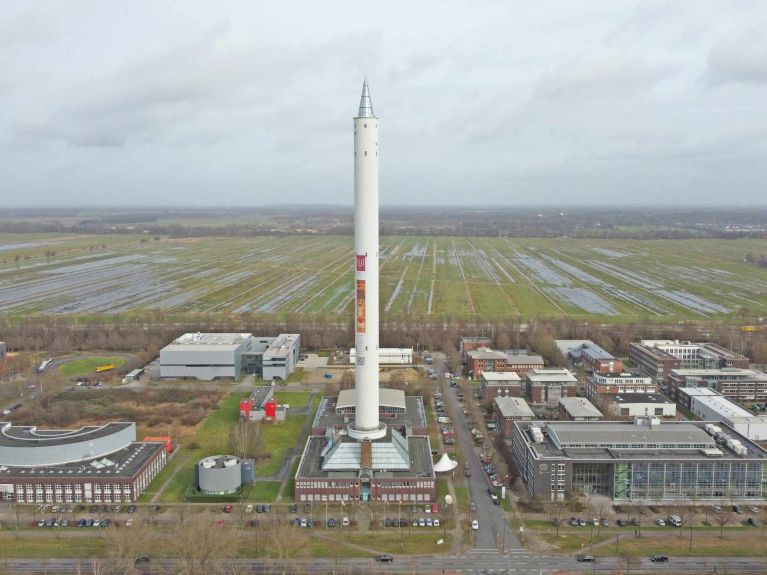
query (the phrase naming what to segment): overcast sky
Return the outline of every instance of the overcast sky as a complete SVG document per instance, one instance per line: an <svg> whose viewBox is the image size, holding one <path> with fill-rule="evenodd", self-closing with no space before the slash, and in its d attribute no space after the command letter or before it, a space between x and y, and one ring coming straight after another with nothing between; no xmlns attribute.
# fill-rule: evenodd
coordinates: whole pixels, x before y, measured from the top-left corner
<svg viewBox="0 0 767 575"><path fill-rule="evenodd" d="M352 124L364 75L368 75L375 112L380 118L382 204L530 205L647 204L767 204L767 11L766 1L511 1L262 2L56 1L4 1L0 5L0 206L59 205L218 205L353 203Z"/></svg>

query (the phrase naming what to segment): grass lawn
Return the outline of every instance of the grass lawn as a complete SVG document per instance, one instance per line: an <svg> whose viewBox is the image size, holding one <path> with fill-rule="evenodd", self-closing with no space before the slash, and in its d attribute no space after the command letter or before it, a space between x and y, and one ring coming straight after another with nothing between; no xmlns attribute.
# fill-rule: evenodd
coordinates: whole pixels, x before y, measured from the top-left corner
<svg viewBox="0 0 767 575"><path fill-rule="evenodd" d="M295 475L298 469L300 462L300 458L297 457L294 462L291 468L288 478L288 483L285 490L284 494L284 498L289 499L293 499L295 495Z"/></svg>
<svg viewBox="0 0 767 575"><path fill-rule="evenodd" d="M443 505L445 496L449 494L449 488L448 479L443 477L437 479L436 488L436 498L439 503Z"/></svg>
<svg viewBox="0 0 767 575"><path fill-rule="evenodd" d="M465 513L469 511L470 505L469 507L470 496L469 492L468 487L464 486L455 486L455 490L456 494L457 502L455 502L458 507L458 511L461 513Z"/></svg>
<svg viewBox="0 0 767 575"><path fill-rule="evenodd" d="M346 541L384 553L399 554L437 554L450 552L452 539L451 532L444 536L442 528L437 528L427 533L414 533L408 534L406 529L400 529L401 533L396 531L390 533L379 530L365 534L344 535L338 541ZM436 543L441 539L445 541L440 546ZM404 541L404 549L402 544Z"/></svg>
<svg viewBox="0 0 767 575"><path fill-rule="evenodd" d="M281 481L258 481L251 486L246 500L250 502L274 502L276 499L281 485Z"/></svg>
<svg viewBox="0 0 767 575"><path fill-rule="evenodd" d="M675 537L648 537L638 538L630 537L619 540L619 549L641 555L651 555L657 553L666 554L673 557L690 556L715 557L767 557L767 540L757 536L747 538L726 536L722 538L715 535L693 533L692 552L690 552L689 532L686 537L679 538ZM615 555L615 545L598 549L601 554Z"/></svg>
<svg viewBox="0 0 767 575"><path fill-rule="evenodd" d="M305 420L305 415L300 415L293 416L289 415L283 423L263 424L261 435L264 447L269 450L270 458L257 462L256 467L256 475L261 476L272 476L278 473L289 449L295 446Z"/></svg>
<svg viewBox="0 0 767 575"><path fill-rule="evenodd" d="M140 503L149 503L154 495L160 490L167 480L181 463L184 458L181 454L176 454L166 465L160 473L155 478L149 486L148 489L143 492L138 501Z"/></svg>
<svg viewBox="0 0 767 575"><path fill-rule="evenodd" d="M87 375L94 373L97 367L112 364L118 367L124 364L126 360L122 357L94 357L79 359L68 362L59 367L58 374L64 377L71 377ZM109 375L113 372L108 370L105 374Z"/></svg>
<svg viewBox="0 0 767 575"><path fill-rule="evenodd" d="M304 368L299 367L294 370L288 377L285 381L288 383L299 383L305 381L308 377L308 373L305 372Z"/></svg>
<svg viewBox="0 0 767 575"><path fill-rule="evenodd" d="M4 556L18 558L31 557L38 558L43 557L47 558L66 557L94 557L103 556L107 545L104 540L97 537L78 537L75 545L72 538L66 537L59 538L24 535L17 537L9 533L0 535L0 547Z"/></svg>
<svg viewBox="0 0 767 575"><path fill-rule="evenodd" d="M279 404L289 404L291 409L303 409L307 404L311 393L307 391L276 391L275 396Z"/></svg>

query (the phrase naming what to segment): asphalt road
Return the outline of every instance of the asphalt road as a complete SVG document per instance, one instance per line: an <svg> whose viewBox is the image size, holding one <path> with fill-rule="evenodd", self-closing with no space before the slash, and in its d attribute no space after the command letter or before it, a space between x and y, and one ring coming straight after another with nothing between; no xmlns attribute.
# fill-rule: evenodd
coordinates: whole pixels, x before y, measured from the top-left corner
<svg viewBox="0 0 767 575"><path fill-rule="evenodd" d="M488 492L490 484L477 453L461 406L456 395L458 388L447 387L443 399L455 415L453 424L456 435L456 446L471 466L471 477L467 478L471 500L475 502L478 510L469 517L478 521L479 529L473 532L474 549L482 550L522 549L522 546L514 533L508 527L501 507L493 503ZM446 358L443 353L433 353L434 365L440 381L444 381L445 364ZM455 473L463 473L463 469L456 469Z"/></svg>
<svg viewBox="0 0 767 575"><path fill-rule="evenodd" d="M579 563L572 557L541 556L522 550L512 550L505 555L492 551L473 550L462 556L448 556L395 558L392 563L381 564L369 559L321 560L289 560L288 573L318 573L349 572L372 573L460 573L468 575L508 575L512 574L549 575L559 572L604 573L625 572L625 565L617 558L598 559L596 563ZM754 558L673 558L668 563L656 565L644 557L639 563L631 567L631 573L693 573L702 575L706 573L726 573L763 574L767 568L767 560ZM110 573L108 561L96 562L96 568L91 560L63 559L7 559L2 562L3 573L53 574L64 573ZM243 559L226 563L238 566L230 572L264 574L277 572L275 562L252 559ZM176 573L180 562L175 560L152 560L140 566L139 572L148 574Z"/></svg>

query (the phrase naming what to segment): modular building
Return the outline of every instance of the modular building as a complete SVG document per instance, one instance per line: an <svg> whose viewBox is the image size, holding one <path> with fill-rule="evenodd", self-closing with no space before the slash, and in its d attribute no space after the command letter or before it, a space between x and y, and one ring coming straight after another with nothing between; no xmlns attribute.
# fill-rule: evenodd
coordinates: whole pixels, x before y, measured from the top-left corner
<svg viewBox="0 0 767 575"><path fill-rule="evenodd" d="M763 502L767 494L767 451L722 423L721 428L705 422L663 422L657 418L640 418L635 421L619 422L579 422L513 421L512 449L514 466L524 482L529 496L542 501L562 501L577 493L606 496L616 502L649 504L678 503L694 504L709 503L730 504L734 501Z"/></svg>

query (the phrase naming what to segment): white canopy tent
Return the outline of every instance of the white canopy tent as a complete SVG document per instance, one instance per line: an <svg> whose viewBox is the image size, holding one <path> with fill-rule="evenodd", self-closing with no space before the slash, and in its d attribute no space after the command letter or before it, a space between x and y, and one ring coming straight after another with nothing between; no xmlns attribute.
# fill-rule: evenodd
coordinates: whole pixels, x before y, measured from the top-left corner
<svg viewBox="0 0 767 575"><path fill-rule="evenodd" d="M440 460L434 464L433 468L436 473L442 473L451 471L457 467L458 462L450 459L447 453L444 453Z"/></svg>

